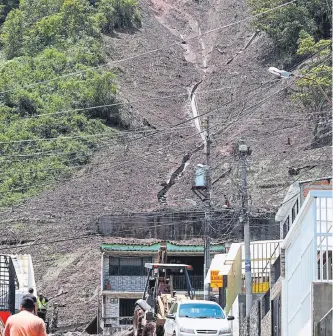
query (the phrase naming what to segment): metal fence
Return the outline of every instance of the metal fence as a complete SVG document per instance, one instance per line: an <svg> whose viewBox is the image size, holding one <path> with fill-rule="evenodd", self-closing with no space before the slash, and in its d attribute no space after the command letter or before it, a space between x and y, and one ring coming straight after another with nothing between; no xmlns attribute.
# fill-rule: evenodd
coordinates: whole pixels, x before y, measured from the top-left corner
<svg viewBox="0 0 333 336"><path fill-rule="evenodd" d="M119 324L122 325L131 325L133 322L133 315L136 299L121 299L123 298L119 299Z"/></svg>
<svg viewBox="0 0 333 336"><path fill-rule="evenodd" d="M183 291L187 290L187 286L185 276L173 276L173 286L175 291ZM201 290L203 290L204 284L204 277L199 275L190 275L190 278L192 286L196 291Z"/></svg>
<svg viewBox="0 0 333 336"><path fill-rule="evenodd" d="M251 264L252 286L252 293L266 293L270 286L270 273L271 267L280 254L280 241L266 241L260 242L261 241L251 243ZM242 263L242 290L245 294L245 264L243 258ZM242 256L246 255L245 254L243 249ZM244 249L244 244L241 248Z"/></svg>
<svg viewBox="0 0 333 336"><path fill-rule="evenodd" d="M97 233L108 236L121 237L150 238L173 240L186 240L195 237L202 236L202 228L204 224L205 215L204 211L190 209L187 211L171 211L140 213L133 213L126 215L107 215L101 216L96 223L95 221L92 225ZM216 211L211 214L212 238L218 238L223 234L229 233L230 239L238 239L242 233L242 228L239 224L237 227L239 213L232 209L227 209L222 211ZM251 237L253 240L266 239L277 239L279 236L279 230L274 221L274 214L266 215L261 217L250 218ZM230 236L229 228L233 222L234 228Z"/></svg>
<svg viewBox="0 0 333 336"><path fill-rule="evenodd" d="M17 280L15 270L11 257L6 255L0 255L0 311L8 311L12 314L16 313L15 312L15 289L18 283Z"/></svg>

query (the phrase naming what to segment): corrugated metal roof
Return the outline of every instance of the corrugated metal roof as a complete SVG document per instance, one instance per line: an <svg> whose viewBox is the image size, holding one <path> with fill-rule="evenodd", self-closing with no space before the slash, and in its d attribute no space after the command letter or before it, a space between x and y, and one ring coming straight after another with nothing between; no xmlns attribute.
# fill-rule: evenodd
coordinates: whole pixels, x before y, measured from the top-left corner
<svg viewBox="0 0 333 336"><path fill-rule="evenodd" d="M105 243L101 245L101 250L106 251L150 251L154 252L160 249L161 243L156 243L148 245L138 244L117 244L113 243L109 244Z"/></svg>
<svg viewBox="0 0 333 336"><path fill-rule="evenodd" d="M153 252L157 252L161 246L161 242L157 242L159 243L155 243L147 244L146 243L140 244L134 243L130 244L126 243L119 244L115 243L104 243L100 246L102 251L132 251ZM180 243L167 242L167 252L204 252L204 248L203 244L194 244L188 243L188 244L184 242ZM211 252L224 252L225 248L223 244L211 244Z"/></svg>

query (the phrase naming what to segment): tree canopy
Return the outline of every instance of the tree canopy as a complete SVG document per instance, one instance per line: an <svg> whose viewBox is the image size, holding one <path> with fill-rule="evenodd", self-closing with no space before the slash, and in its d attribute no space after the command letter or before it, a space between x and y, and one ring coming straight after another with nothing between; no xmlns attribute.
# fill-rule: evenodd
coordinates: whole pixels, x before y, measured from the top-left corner
<svg viewBox="0 0 333 336"><path fill-rule="evenodd" d="M327 145L331 143L331 117L332 77L332 50L331 46L332 14L329 2L325 0L298 0L293 3L255 18L253 25L259 30L264 32L272 39L275 53L275 58L271 60L275 66L293 70L297 69L299 74L296 80L297 92L293 98L302 103L305 109L309 114L314 126L314 137L312 145L317 146ZM285 3L285 0L248 0L253 14L258 14Z"/></svg>
<svg viewBox="0 0 333 336"><path fill-rule="evenodd" d="M118 127L123 125L121 114L117 106L89 109L96 106L114 105L117 100L116 75L102 66L106 60L102 39L102 32L112 32L115 28L136 27L141 22L135 0L101 0L97 1L77 0L20 0L22 1L6 0L2 6L1 49L2 59L0 63L0 182L0 205L9 205L35 194L53 181L68 176L77 168L89 162L93 151L103 143L100 134L109 138L115 137Z"/></svg>

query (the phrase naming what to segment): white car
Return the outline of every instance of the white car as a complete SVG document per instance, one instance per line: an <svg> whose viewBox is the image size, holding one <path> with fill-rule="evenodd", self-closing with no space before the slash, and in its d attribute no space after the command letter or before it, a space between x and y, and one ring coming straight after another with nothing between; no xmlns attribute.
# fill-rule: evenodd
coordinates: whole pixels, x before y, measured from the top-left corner
<svg viewBox="0 0 333 336"><path fill-rule="evenodd" d="M223 310L217 303L209 301L199 300L194 300L192 301L176 302L172 305L164 325L164 336L179 336L202 335L232 336L231 328L228 321L234 320L233 316L226 317L226 316Z"/></svg>

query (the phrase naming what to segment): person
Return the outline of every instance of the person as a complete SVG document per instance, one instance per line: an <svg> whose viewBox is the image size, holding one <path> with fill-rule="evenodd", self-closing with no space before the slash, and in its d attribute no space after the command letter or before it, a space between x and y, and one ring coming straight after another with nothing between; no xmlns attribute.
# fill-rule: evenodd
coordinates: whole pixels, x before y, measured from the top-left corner
<svg viewBox="0 0 333 336"><path fill-rule="evenodd" d="M46 318L47 308L48 304L47 304L49 300L41 293L38 298L37 302L38 308L37 313L39 318L40 317L44 322Z"/></svg>
<svg viewBox="0 0 333 336"><path fill-rule="evenodd" d="M33 314L35 307L35 303L31 297L26 296L26 297L22 299L19 313L9 317L6 323L4 332L4 336L47 336L46 331L45 324L43 320Z"/></svg>
<svg viewBox="0 0 333 336"><path fill-rule="evenodd" d="M26 294L22 297L24 298L29 297L33 300L35 305L34 314L37 315L37 299L35 295L32 293L34 293L34 289L33 288L29 288L28 293L29 294Z"/></svg>

